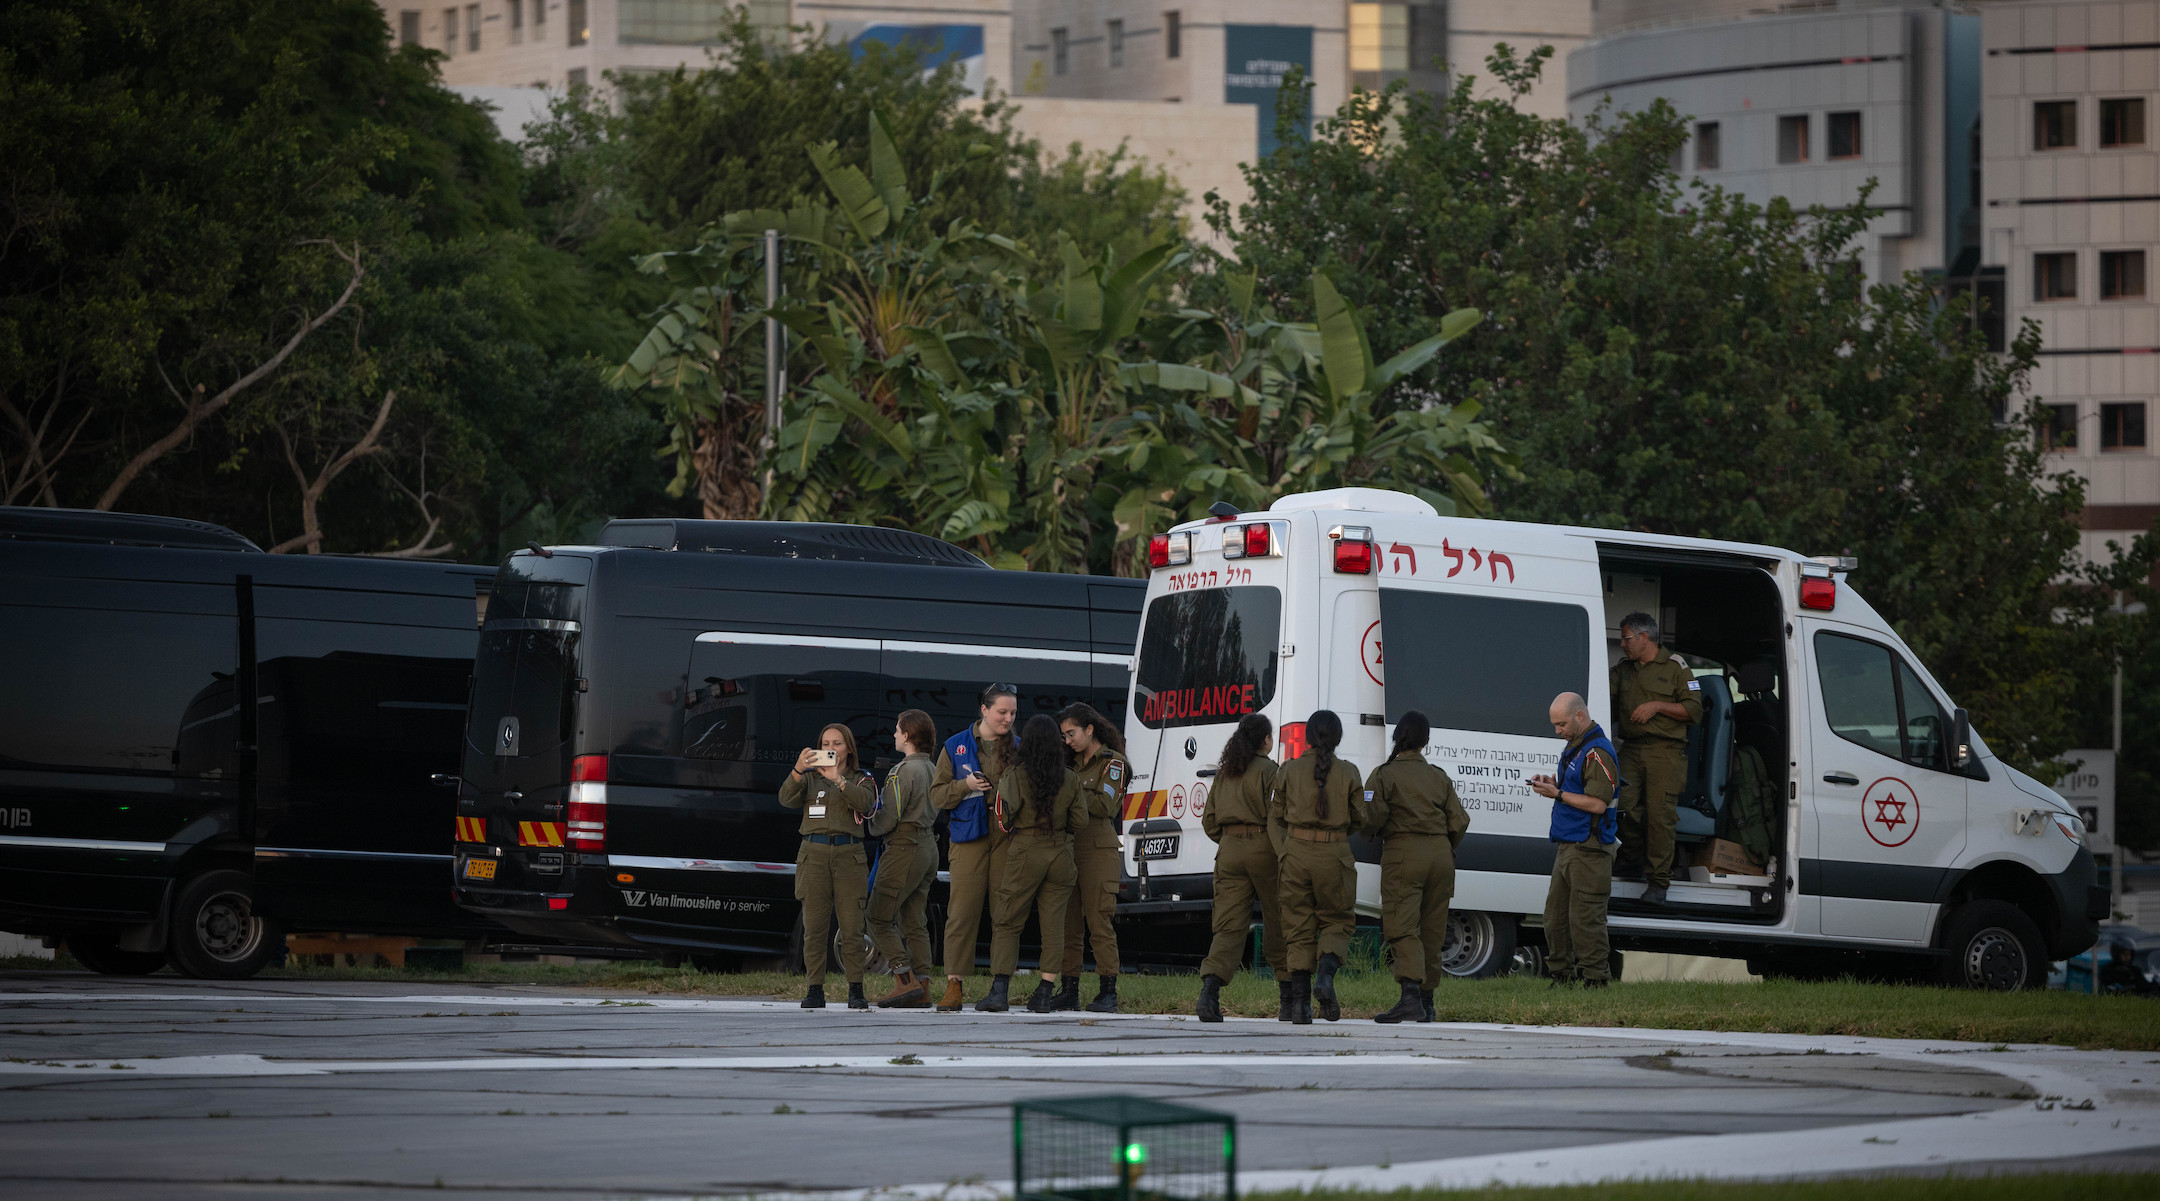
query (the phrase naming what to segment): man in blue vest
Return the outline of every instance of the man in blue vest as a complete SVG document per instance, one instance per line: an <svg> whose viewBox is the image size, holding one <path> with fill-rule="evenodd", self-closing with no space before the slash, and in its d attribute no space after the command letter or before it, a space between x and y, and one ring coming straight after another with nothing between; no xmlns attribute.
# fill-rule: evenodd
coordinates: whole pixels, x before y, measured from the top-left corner
<svg viewBox="0 0 2160 1201"><path fill-rule="evenodd" d="M1536 793L1553 800L1549 837L1555 845L1555 859L1544 915L1548 967L1553 988L1573 981L1597 989L1609 984L1607 913L1617 832L1617 812L1612 803L1621 783L1615 750L1602 729L1592 720L1583 697L1570 691L1555 698L1548 713L1556 734L1567 740L1559 759L1557 776L1536 776L1529 782Z"/></svg>

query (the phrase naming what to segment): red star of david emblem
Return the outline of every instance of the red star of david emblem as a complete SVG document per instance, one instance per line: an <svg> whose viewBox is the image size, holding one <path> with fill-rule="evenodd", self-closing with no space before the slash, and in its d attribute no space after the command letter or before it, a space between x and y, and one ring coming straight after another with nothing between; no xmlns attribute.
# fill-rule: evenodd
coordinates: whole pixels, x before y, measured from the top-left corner
<svg viewBox="0 0 2160 1201"><path fill-rule="evenodd" d="M1886 827L1893 828L1904 824L1906 803L1903 799L1885 798L1874 801L1877 810L1875 820Z"/></svg>

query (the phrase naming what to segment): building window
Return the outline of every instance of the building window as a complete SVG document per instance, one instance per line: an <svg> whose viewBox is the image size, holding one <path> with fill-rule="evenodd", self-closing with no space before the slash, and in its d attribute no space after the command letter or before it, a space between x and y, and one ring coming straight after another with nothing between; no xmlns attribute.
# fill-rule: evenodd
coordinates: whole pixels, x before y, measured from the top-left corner
<svg viewBox="0 0 2160 1201"><path fill-rule="evenodd" d="M536 42L544 36L548 4L548 0L532 0L531 21Z"/></svg>
<svg viewBox="0 0 2160 1201"><path fill-rule="evenodd" d="M1827 115L1827 157L1832 160L1862 158L1861 116L1860 112L1835 112Z"/></svg>
<svg viewBox="0 0 2160 1201"><path fill-rule="evenodd" d="M784 6L768 3L744 5L740 0L617 0L617 44L715 45L737 8L745 8L754 26L769 34L775 25L785 26ZM773 8L782 8L775 23Z"/></svg>
<svg viewBox="0 0 2160 1201"><path fill-rule="evenodd" d="M1165 41L1165 57L1174 60L1182 57L1182 43L1181 12L1173 10L1163 13L1163 25Z"/></svg>
<svg viewBox="0 0 2160 1201"><path fill-rule="evenodd" d="M1056 28L1051 31L1052 65L1053 74L1059 76L1067 75L1069 67L1068 31L1064 28Z"/></svg>
<svg viewBox="0 0 2160 1201"><path fill-rule="evenodd" d="M567 82L569 89L574 91L587 86L587 70L583 68L577 68L567 71Z"/></svg>
<svg viewBox="0 0 2160 1201"><path fill-rule="evenodd" d="M459 11L453 7L443 9L444 33L444 51L446 55L454 56L458 48Z"/></svg>
<svg viewBox="0 0 2160 1201"><path fill-rule="evenodd" d="M1350 69L1355 72L1401 72L1409 69L1409 18L1407 6L1400 3L1352 3L1350 7L1349 44Z"/></svg>
<svg viewBox="0 0 2160 1201"><path fill-rule="evenodd" d="M2140 250L2104 252L2100 254L2101 286L2101 300L2143 298L2146 294L2145 252Z"/></svg>
<svg viewBox="0 0 2160 1201"><path fill-rule="evenodd" d="M508 0L507 5L509 20L509 40L512 45L522 44L524 36L524 0ZM546 0L537 0L544 4Z"/></svg>
<svg viewBox="0 0 2160 1201"><path fill-rule="evenodd" d="M2077 256L2073 253L2047 253L2034 255L2034 300L2043 302L2075 299L2077 294Z"/></svg>
<svg viewBox="0 0 2160 1201"><path fill-rule="evenodd" d="M2145 100L2141 98L2100 100L2100 145L2104 148L2140 146L2145 145Z"/></svg>
<svg viewBox="0 0 2160 1201"><path fill-rule="evenodd" d="M477 52L481 47L481 23L480 4L470 4L465 7L466 31L466 47L468 51Z"/></svg>
<svg viewBox="0 0 2160 1201"><path fill-rule="evenodd" d="M2042 450L2074 450L2077 446L2077 432L2078 410L2075 404L2050 404L2045 406L2047 419L2041 433Z"/></svg>
<svg viewBox="0 0 2160 1201"><path fill-rule="evenodd" d="M1719 169L1721 164L1720 122L1702 122L1695 125L1695 166L1698 171Z"/></svg>
<svg viewBox="0 0 2160 1201"><path fill-rule="evenodd" d="M2076 101L2071 101L2037 102L2034 107L2034 148L2039 151L2073 148L2077 145L2076 128Z"/></svg>
<svg viewBox="0 0 2160 1201"><path fill-rule="evenodd" d="M587 8L587 0L567 0L567 46L576 47L587 45L590 38ZM581 84L582 79L574 82Z"/></svg>
<svg viewBox="0 0 2160 1201"><path fill-rule="evenodd" d="M421 37L421 12L413 10L402 10L399 15L399 46L419 44Z"/></svg>
<svg viewBox="0 0 2160 1201"><path fill-rule="evenodd" d="M1125 29L1123 20L1111 20L1106 23L1108 64L1112 69L1124 67L1125 51Z"/></svg>
<svg viewBox="0 0 2160 1201"><path fill-rule="evenodd" d="M2143 402L2106 403L2100 406L2101 426L2101 446L2103 450L2143 449L2146 445L2146 406Z"/></svg>
<svg viewBox="0 0 2160 1201"><path fill-rule="evenodd" d="M1783 164L1806 163L1809 159L1809 117L1805 114L1778 118L1778 161Z"/></svg>

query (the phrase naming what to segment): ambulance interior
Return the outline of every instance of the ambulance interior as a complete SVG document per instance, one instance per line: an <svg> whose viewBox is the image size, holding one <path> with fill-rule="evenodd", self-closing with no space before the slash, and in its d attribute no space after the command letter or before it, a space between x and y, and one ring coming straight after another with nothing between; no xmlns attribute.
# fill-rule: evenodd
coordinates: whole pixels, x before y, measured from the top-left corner
<svg viewBox="0 0 2160 1201"><path fill-rule="evenodd" d="M1666 906L1652 909L1638 901L1646 886L1640 875L1615 875L1612 897L1617 912L1722 921L1778 919L1784 893L1776 884L1785 863L1785 800L1790 764L1783 605L1775 581L1764 568L1744 559L1607 546L1601 553L1608 666L1621 662L1620 623L1628 613L1645 612L1658 619L1660 643L1691 667L1700 685L1704 720L1689 728L1687 779L1679 800L1674 869ZM1752 805L1734 803L1741 791L1740 749L1752 747L1763 769L1746 778L1768 780ZM1755 860L1741 848L1749 844L1768 853ZM1607 727L1617 737L1617 713Z"/></svg>

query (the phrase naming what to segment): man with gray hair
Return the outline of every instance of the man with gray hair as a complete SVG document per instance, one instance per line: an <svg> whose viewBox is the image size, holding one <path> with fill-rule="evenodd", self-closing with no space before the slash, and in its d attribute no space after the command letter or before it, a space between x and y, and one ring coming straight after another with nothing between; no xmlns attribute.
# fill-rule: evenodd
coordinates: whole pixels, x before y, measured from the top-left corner
<svg viewBox="0 0 2160 1201"><path fill-rule="evenodd" d="M1529 784L1535 792L1553 800L1549 837L1555 845L1555 860L1544 913L1548 971L1556 988L1574 982L1596 989L1609 983L1609 943L1606 921L1612 874L1613 848L1618 838L1612 801L1622 783L1612 745L1588 713L1583 696L1567 691L1554 699L1548 713L1556 734L1567 740L1557 764L1556 776L1534 775Z"/></svg>
<svg viewBox="0 0 2160 1201"><path fill-rule="evenodd" d="M1622 738L1619 767L1626 784L1619 795L1621 875L1639 871L1648 883L1641 899L1651 905L1664 905L1672 873L1679 796L1686 783L1687 728L1702 721L1701 692L1692 671L1660 645L1658 621L1647 613L1633 611L1620 622L1622 660L1611 669L1610 688L1616 729Z"/></svg>

